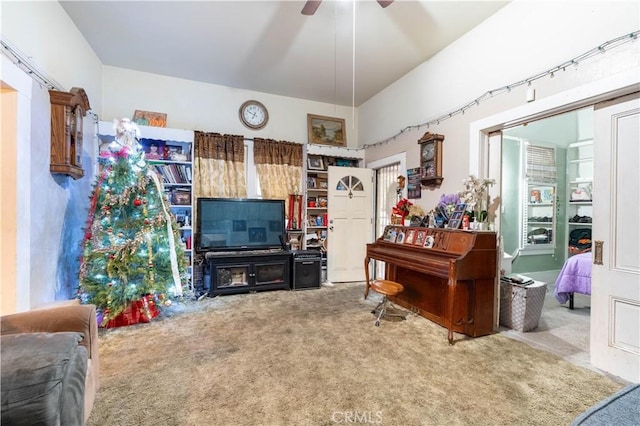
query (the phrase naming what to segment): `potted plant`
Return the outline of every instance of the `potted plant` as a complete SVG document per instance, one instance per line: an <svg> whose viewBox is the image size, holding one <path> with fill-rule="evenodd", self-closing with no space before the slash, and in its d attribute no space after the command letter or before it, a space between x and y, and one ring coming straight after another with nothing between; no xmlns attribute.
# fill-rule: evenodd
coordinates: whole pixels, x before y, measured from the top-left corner
<svg viewBox="0 0 640 426"><path fill-rule="evenodd" d="M409 210L413 203L409 201L409 200L405 198L401 198L392 209L392 215L399 217L402 224L409 214Z"/></svg>
<svg viewBox="0 0 640 426"><path fill-rule="evenodd" d="M472 209L469 214L471 223L473 222L472 228L477 229L488 229L487 221L488 217L488 207L490 202L489 187L495 183L495 179L483 179L477 178L471 174L469 177L463 180L464 190L459 193L460 199L464 202Z"/></svg>

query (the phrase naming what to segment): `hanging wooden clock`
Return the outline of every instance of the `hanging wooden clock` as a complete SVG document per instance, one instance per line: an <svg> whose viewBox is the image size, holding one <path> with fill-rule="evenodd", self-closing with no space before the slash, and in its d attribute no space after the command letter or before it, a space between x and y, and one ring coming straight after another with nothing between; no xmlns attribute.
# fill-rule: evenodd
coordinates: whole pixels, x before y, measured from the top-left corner
<svg viewBox="0 0 640 426"><path fill-rule="evenodd" d="M83 119L90 107L88 98L84 89L73 87L70 92L64 92L49 90L51 107L51 137L50 170L53 173L69 175L74 179L78 179L85 175L82 165L83 139Z"/></svg>
<svg viewBox="0 0 640 426"><path fill-rule="evenodd" d="M423 186L432 187L440 185L443 181L442 170L442 144L444 139L444 135L434 134L427 132L417 141L420 146L420 167L421 165L420 181Z"/></svg>

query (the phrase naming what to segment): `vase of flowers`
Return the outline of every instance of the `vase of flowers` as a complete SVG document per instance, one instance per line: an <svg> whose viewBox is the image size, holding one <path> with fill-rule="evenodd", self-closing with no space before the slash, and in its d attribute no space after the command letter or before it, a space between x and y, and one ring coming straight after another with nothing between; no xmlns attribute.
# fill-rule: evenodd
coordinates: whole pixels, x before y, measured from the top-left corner
<svg viewBox="0 0 640 426"><path fill-rule="evenodd" d="M483 179L477 178L473 175L471 175L463 180L464 190L459 193L461 201L466 203L467 207L471 209L471 219L473 220L475 229L488 229L488 207L490 203L489 187L496 183L494 179Z"/></svg>

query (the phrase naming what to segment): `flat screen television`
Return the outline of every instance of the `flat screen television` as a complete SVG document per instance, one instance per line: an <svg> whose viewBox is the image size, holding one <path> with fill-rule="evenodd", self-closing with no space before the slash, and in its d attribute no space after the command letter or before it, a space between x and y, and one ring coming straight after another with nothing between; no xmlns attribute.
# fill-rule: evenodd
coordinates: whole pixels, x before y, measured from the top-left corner
<svg viewBox="0 0 640 426"><path fill-rule="evenodd" d="M285 236L285 200L241 199L219 198L198 198L197 203L196 222L196 246L199 251L254 250L267 249L281 249L283 240Z"/></svg>

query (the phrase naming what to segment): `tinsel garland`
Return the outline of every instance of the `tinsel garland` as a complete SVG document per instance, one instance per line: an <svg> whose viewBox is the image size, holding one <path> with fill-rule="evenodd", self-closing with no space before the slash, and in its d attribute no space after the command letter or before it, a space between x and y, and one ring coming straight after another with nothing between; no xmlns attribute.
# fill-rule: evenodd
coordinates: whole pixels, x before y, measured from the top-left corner
<svg viewBox="0 0 640 426"><path fill-rule="evenodd" d="M169 248L171 267L174 281L175 293L176 296L182 296L183 294L176 252L176 248L173 230L171 220L171 214L167 209L166 204L162 202L162 207L166 220L167 234L169 242ZM159 193L163 194L162 184L159 180L158 176L152 171L148 171L148 173L154 182Z"/></svg>

